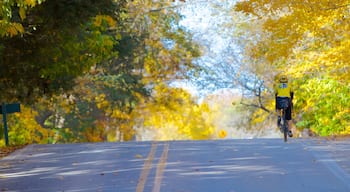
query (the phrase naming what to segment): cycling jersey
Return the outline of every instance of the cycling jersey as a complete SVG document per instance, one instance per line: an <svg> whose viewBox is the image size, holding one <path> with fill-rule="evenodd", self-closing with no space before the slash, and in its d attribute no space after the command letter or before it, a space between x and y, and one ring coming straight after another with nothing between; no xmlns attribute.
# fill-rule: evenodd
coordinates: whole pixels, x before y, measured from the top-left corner
<svg viewBox="0 0 350 192"><path fill-rule="evenodd" d="M286 97L291 98L293 93L293 91L292 87L290 83L278 83L275 87L276 98L277 97Z"/></svg>

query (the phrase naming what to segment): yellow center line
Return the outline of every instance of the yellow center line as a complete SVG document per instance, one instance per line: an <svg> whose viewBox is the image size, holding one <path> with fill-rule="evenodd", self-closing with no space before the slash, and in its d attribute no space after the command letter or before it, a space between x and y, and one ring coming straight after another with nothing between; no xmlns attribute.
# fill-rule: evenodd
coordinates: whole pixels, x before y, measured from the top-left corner
<svg viewBox="0 0 350 192"><path fill-rule="evenodd" d="M145 184L147 180L147 178L152 167L152 162L154 158L156 152L157 146L157 144L156 143L152 143L151 150L146 160L145 161L142 171L139 178L138 184L136 190L136 192L143 192Z"/></svg>
<svg viewBox="0 0 350 192"><path fill-rule="evenodd" d="M154 182L153 191L154 192L158 192L160 191L161 183L163 175L164 170L166 166L167 159L169 147L169 144L165 144L164 147L163 152L157 166L156 175Z"/></svg>

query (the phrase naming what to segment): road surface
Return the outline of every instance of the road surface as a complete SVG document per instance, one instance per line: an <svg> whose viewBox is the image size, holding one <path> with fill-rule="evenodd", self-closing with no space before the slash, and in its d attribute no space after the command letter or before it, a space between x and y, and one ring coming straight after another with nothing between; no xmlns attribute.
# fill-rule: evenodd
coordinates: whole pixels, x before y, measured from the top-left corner
<svg viewBox="0 0 350 192"><path fill-rule="evenodd" d="M250 192L258 191L263 192L281 191L286 192L350 192L350 140L337 141L293 139L286 143L279 139L252 139L250 140L227 140L193 141L147 142L103 143L73 144L41 145L30 145L0 160L0 191L26 191L31 192L38 191L49 192L54 191L77 192L94 191L147 192Z"/></svg>

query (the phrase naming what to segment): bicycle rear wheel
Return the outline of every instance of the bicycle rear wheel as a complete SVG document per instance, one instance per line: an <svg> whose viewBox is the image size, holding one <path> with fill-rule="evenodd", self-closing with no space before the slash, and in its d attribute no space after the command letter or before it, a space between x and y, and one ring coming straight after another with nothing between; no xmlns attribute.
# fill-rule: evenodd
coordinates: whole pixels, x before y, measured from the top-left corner
<svg viewBox="0 0 350 192"><path fill-rule="evenodd" d="M288 138L288 132L286 128L285 127L287 126L284 126L284 132L283 130L284 134L284 142L287 142Z"/></svg>
<svg viewBox="0 0 350 192"><path fill-rule="evenodd" d="M284 137L284 142L287 142L288 138L288 127L285 115L286 115L285 112L285 110L283 110L282 117L283 124L282 125Z"/></svg>

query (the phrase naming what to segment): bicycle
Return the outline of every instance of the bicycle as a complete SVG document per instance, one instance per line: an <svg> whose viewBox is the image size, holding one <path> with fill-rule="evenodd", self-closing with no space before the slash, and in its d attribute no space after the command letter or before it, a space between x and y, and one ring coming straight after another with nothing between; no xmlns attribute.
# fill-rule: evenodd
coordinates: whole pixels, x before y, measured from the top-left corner
<svg viewBox="0 0 350 192"><path fill-rule="evenodd" d="M283 108L279 110L280 114L279 114L281 118L279 125L280 130L283 132L284 138L284 142L287 142L288 138L288 123L286 119L286 114L285 112L287 108Z"/></svg>
<svg viewBox="0 0 350 192"><path fill-rule="evenodd" d="M289 133L288 123L286 119L286 111L289 105L289 100L288 100L284 98L278 98L277 102L278 102L279 107L278 108L279 113L279 117L281 117L281 119L277 121L279 121L278 125L281 131L282 133L283 131L284 141L287 142L288 138L288 131Z"/></svg>

